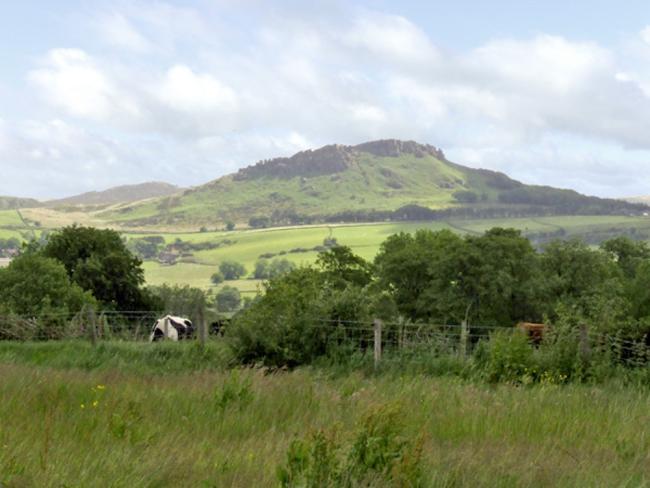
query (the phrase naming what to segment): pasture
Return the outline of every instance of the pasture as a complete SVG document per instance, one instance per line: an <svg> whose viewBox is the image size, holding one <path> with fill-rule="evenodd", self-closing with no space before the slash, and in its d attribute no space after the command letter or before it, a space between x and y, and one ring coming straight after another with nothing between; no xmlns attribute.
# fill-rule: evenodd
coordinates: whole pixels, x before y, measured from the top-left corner
<svg viewBox="0 0 650 488"><path fill-rule="evenodd" d="M389 409L396 413L395 426L402 441L417 443L424 486L646 486L650 481L650 391L612 384L598 386L578 385L496 386L454 378L390 372L376 375L350 371L338 375L325 368L272 373L257 369L226 369L228 355L214 343L204 353L191 344L140 344L108 343L93 349L86 343L0 344L0 486L202 486L211 487L278 486L277 468L286 464L288 447L295 439L309 440L317 431L345 446L360 432L363 418ZM379 482L372 486L397 486Z"/></svg>
<svg viewBox="0 0 650 488"><path fill-rule="evenodd" d="M210 278L222 260L234 260L243 263L250 274L261 255L268 254L287 259L299 265L314 263L318 253L312 248L322 245L325 238L332 237L337 239L338 243L350 246L354 252L371 261L378 251L381 243L392 234L400 232L413 232L421 228L435 230L447 229L461 233L480 234L494 226L513 227L532 237L545 233L562 232L563 238L578 237L597 239L624 233L645 240L650 240L650 218L644 217L609 216L552 216L532 218L463 220L424 222L389 222L381 223L314 225L260 229L239 229L232 231L211 231L203 232L164 228L119 229L127 239L154 235L163 237L168 245L179 239L191 243L221 243L219 247L195 252L191 258L170 266L153 261L144 262L145 274L148 283L154 285L165 283L188 284L205 290L219 288L212 285ZM42 229L54 229L75 223L100 227L115 227L108 222L101 219L98 213L69 212L37 208L22 210L24 217L30 222L39 221L41 228L24 224L15 210L0 211L0 237L14 237L23 238L28 235L39 235ZM257 280L241 280L235 284L245 294L253 294L259 285Z"/></svg>
<svg viewBox="0 0 650 488"><path fill-rule="evenodd" d="M154 262L145 263L147 281L153 285L165 282L190 284L204 289L211 288L210 277L217 269L218 264L224 260L234 260L244 264L249 272L253 270L255 262L264 254L270 253L278 257L285 258L297 264L309 264L314 262L318 253L314 251L306 251L322 244L324 239L330 237L336 238L338 243L349 246L359 255L368 260L372 260L387 237L398 232L414 232L419 229L441 230L446 229L465 234L480 234L493 227L514 227L526 235L532 235L563 230L565 238L586 236L594 232L610 233L625 232L633 229L640 234L650 231L650 219L637 217L607 216L562 216L550 217L507 219L492 219L422 222L316 225L265 229L210 232L145 234L162 236L168 244L178 239L194 243L232 241L217 248L194 252L193 263L180 262L172 266L167 266ZM244 289L255 289L258 283L244 284Z"/></svg>

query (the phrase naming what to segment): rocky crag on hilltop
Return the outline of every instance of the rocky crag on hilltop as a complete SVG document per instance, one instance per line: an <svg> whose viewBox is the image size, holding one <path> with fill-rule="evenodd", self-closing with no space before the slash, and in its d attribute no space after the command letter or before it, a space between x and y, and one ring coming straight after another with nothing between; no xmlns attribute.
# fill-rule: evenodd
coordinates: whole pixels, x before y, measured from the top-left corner
<svg viewBox="0 0 650 488"><path fill-rule="evenodd" d="M312 177L339 173L347 170L361 153L367 153L379 157L398 157L404 154L410 154L420 158L428 155L433 156L440 160L446 160L442 150L430 145L420 144L413 141L403 141L391 139L368 142L354 146L336 144L327 146L314 150L301 151L290 157L284 157L261 161L251 166L241 169L234 175L234 179L240 181L263 177L292 178L297 176L304 177Z"/></svg>

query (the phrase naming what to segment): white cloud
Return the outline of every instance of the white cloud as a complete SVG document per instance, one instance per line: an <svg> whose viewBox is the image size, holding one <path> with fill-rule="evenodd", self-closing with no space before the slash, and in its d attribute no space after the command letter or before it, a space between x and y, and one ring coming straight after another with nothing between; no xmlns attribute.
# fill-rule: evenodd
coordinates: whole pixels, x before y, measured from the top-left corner
<svg viewBox="0 0 650 488"><path fill-rule="evenodd" d="M439 56L437 50L424 32L406 18L399 16L367 12L355 20L349 32L345 32L342 37L350 45L361 48L365 51L377 57L381 60L400 63L429 63L437 61Z"/></svg>
<svg viewBox="0 0 650 488"><path fill-rule="evenodd" d="M152 48L151 44L136 28L125 16L119 13L112 13L101 18L97 23L98 28L106 41L110 44L133 51L143 53L149 52Z"/></svg>
<svg viewBox="0 0 650 488"><path fill-rule="evenodd" d="M202 112L215 110L224 111L231 111L237 108L237 97L232 89L208 74L199 75L194 73L188 66L178 65L168 70L158 91L158 95L161 101L176 110L190 112Z"/></svg>
<svg viewBox="0 0 650 488"><path fill-rule="evenodd" d="M220 3L202 11L155 2L114 9L102 18L101 36L117 50L98 51L84 45L79 49L52 49L27 77L46 103L44 128L25 124L8 138L0 125L0 147L12 146L16 159L54 161L66 174L74 174L75 164L124 165L143 179L170 177L180 184L200 183L254 161L328 143L355 143L378 137L401 137L448 147L467 161L513 171L520 177L557 184L568 172L552 164L553 157L572 165L594 182L606 180L606 166L599 172L588 171L588 151L610 150L610 156L597 164L612 161L612 173L639 171L639 154L650 156L650 73L638 58L622 56L620 48L542 34L526 39L496 39L462 52L445 52L411 19L383 13L332 8L326 16L301 9L289 15L274 14L236 22L220 14ZM650 40L650 27L634 35L638 44ZM549 150L548 139L565 142ZM54 122L65 120L72 130ZM580 142L584 151L566 141ZM548 170L536 169L535 160ZM83 150L75 151L74 139Z"/></svg>
<svg viewBox="0 0 650 488"><path fill-rule="evenodd" d="M80 49L67 49L59 48L50 51L41 67L30 72L28 78L42 93L48 102L63 109L72 115L97 119L102 119L108 117L115 96L114 89L107 77L97 68L90 56Z"/></svg>

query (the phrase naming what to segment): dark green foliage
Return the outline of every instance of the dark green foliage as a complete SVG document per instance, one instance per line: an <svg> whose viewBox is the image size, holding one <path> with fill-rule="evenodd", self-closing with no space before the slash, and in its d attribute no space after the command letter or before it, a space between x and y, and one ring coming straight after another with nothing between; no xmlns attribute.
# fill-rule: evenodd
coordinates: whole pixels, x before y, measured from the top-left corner
<svg viewBox="0 0 650 488"><path fill-rule="evenodd" d="M249 219L249 226L253 228L266 228L270 226L271 224L271 220L269 217L261 216L254 216Z"/></svg>
<svg viewBox="0 0 650 488"><path fill-rule="evenodd" d="M537 270L537 257L530 243L515 230L497 228L486 232L482 237L470 236L463 238L447 230L438 232L418 231L415 235L400 234L389 237L383 244L375 261L379 282L384 289L392 290L399 312L413 320L423 320L441 323L459 323L467 319L483 325L511 326L517 320L531 320L539 317L536 301Z"/></svg>
<svg viewBox="0 0 650 488"><path fill-rule="evenodd" d="M244 266L240 263L230 260L221 262L218 269L223 276L224 280L236 280L241 278L246 274L246 270Z"/></svg>
<svg viewBox="0 0 650 488"><path fill-rule="evenodd" d="M296 269L296 265L292 262L286 259L280 258L271 261L268 271L268 278L274 278L290 272Z"/></svg>
<svg viewBox="0 0 650 488"><path fill-rule="evenodd" d="M224 276L222 272L219 271L214 273L211 276L211 281L213 284L217 285L221 283L225 280Z"/></svg>
<svg viewBox="0 0 650 488"><path fill-rule="evenodd" d="M476 203L479 199L478 194L474 192L466 190L461 190L453 193L453 197L460 203Z"/></svg>
<svg viewBox="0 0 650 488"><path fill-rule="evenodd" d="M224 286L215 296L215 303L216 307L219 312L232 312L238 309L241 303L241 296L239 291L237 288L229 286Z"/></svg>
<svg viewBox="0 0 650 488"><path fill-rule="evenodd" d="M351 438L344 442L339 440L336 432L321 430L315 432L306 440L294 439L288 450L285 464L278 468L277 475L282 487L301 487L316 488L327 487L388 486L404 486L415 487L422 486L421 441L414 441L403 436L403 413L393 406L380 406L366 415L361 421L361 425Z"/></svg>
<svg viewBox="0 0 650 488"><path fill-rule="evenodd" d="M225 229L228 231L231 231L235 229L235 223L231 221L227 221L225 225Z"/></svg>
<svg viewBox="0 0 650 488"><path fill-rule="evenodd" d="M258 260L255 264L255 268L252 276L256 279L269 279L269 264L270 266L269 259L263 258Z"/></svg>
<svg viewBox="0 0 650 488"><path fill-rule="evenodd" d="M162 249L165 241L161 236L149 236L147 237L134 239L130 239L127 244L127 248L142 259L152 259L156 258Z"/></svg>
<svg viewBox="0 0 650 488"><path fill-rule="evenodd" d="M0 269L0 338L22 338L43 339L63 337L65 327L72 315L81 311L85 305L95 305L95 301L90 292L85 292L77 285L70 280L63 265L55 260L31 253L26 253L14 259L6 269ZM19 328L17 336L3 337L3 321L7 316L17 316L34 321L35 331L25 327Z"/></svg>
<svg viewBox="0 0 650 488"><path fill-rule="evenodd" d="M90 293L84 293L80 287L70 281L63 265L53 259L34 254L25 254L12 260L8 267L0 270L0 303L5 306L8 311L19 315L37 317L43 314L67 312L78 312L85 303L92 304L94 301Z"/></svg>
<svg viewBox="0 0 650 488"><path fill-rule="evenodd" d="M371 264L353 253L349 247L345 246L336 246L327 251L320 253L316 261L317 266L323 271L325 279L332 285L340 288L350 284L362 287L368 284L372 277L372 268Z"/></svg>
<svg viewBox="0 0 650 488"><path fill-rule="evenodd" d="M207 296L203 290L185 285L165 285L150 288L151 292L160 302L161 306L160 308L163 313L189 318L194 324L198 324L200 318L206 319Z"/></svg>
<svg viewBox="0 0 650 488"><path fill-rule="evenodd" d="M63 264L71 280L85 290L90 291L103 307L119 310L148 310L153 306L152 299L142 287L144 283L144 273L141 260L130 253L118 233L112 230L105 230L88 227L70 226L50 235L47 243L42 250L43 256L55 259Z"/></svg>

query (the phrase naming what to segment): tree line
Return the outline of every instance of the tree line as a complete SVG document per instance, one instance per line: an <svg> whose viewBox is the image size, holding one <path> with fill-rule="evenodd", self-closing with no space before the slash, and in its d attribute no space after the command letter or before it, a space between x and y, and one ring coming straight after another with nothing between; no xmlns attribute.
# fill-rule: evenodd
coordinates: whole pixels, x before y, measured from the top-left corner
<svg viewBox="0 0 650 488"><path fill-rule="evenodd" d="M405 321L428 324L459 324L465 320L472 326L510 328L520 321L559 324L574 330L586 325L594 332L618 334L635 341L648 341L650 329L650 249L646 243L620 237L609 240L594 248L579 240L555 240L538 250L516 229L494 228L481 235L457 235L448 230L396 234L386 238L372 263L363 259L344 246L339 246L320 254L315 265L299 268L266 283L264 293L236 317L230 332L237 353L243 361L264 361L274 364L302 364L326 353L329 335L341 330L348 324L369 323L376 317L391 322Z"/></svg>

